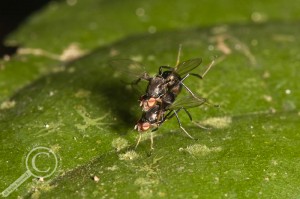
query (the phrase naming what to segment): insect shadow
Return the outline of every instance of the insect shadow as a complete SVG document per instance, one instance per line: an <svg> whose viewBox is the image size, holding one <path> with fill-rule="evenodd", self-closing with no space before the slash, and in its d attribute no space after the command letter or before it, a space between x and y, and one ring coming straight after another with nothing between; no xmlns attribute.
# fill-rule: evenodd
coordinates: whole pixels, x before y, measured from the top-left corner
<svg viewBox="0 0 300 199"><path fill-rule="evenodd" d="M100 93L102 98L103 96L105 99L106 108L114 114L116 120L116 124L111 126L111 127L119 132L123 132L120 134L125 134L129 129L133 129L133 124L136 123L138 116L138 101L139 95L129 87L126 83L122 82L122 78L113 77L113 69L108 68L105 75L106 77L102 78L102 80L97 82L93 87L92 93ZM103 104L98 105L103 107ZM101 103L103 102L94 102L97 103ZM128 130L123 130L126 128ZM119 131L122 130L124 131Z"/></svg>

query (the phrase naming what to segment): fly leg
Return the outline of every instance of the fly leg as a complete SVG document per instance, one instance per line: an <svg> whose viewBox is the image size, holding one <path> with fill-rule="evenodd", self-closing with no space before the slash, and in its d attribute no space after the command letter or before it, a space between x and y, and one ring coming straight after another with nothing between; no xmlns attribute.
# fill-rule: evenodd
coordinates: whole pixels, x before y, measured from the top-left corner
<svg viewBox="0 0 300 199"><path fill-rule="evenodd" d="M214 60L213 60L208 67L205 72L201 75L193 73L189 73L187 74L181 79L180 84L184 86L191 95L197 99L199 98L197 97L196 97L192 91L183 83L184 80L191 75L197 77L201 79L205 78L204 77L211 68L213 66L214 62Z"/></svg>
<svg viewBox="0 0 300 199"><path fill-rule="evenodd" d="M203 129L207 130L211 130L211 128L207 127L204 126L196 122L193 122L195 125Z"/></svg>
<svg viewBox="0 0 300 199"><path fill-rule="evenodd" d="M140 134L139 132L139 137L136 144L135 149L137 148L141 140L142 136L141 132Z"/></svg>
<svg viewBox="0 0 300 199"><path fill-rule="evenodd" d="M177 118L177 122L178 122L180 128L184 131L186 135L192 139L196 140L195 139L195 138L190 135L184 128L182 125L177 113L182 109L185 110L185 111L188 115L191 120L192 120L190 113L184 108L179 108L181 109L174 110L169 112L166 116L164 120L165 122L168 119L170 119L175 116Z"/></svg>
<svg viewBox="0 0 300 199"><path fill-rule="evenodd" d="M162 69L168 69L172 71L175 69L169 66L160 66L159 69L159 75L162 75L163 71L162 73Z"/></svg>
<svg viewBox="0 0 300 199"><path fill-rule="evenodd" d="M214 64L215 61L213 60L208 67L205 72L201 75L202 79L204 78L204 77Z"/></svg>
<svg viewBox="0 0 300 199"><path fill-rule="evenodd" d="M151 150L154 150L153 144L154 142L153 136L153 132L158 130L158 128L159 124L155 129L151 130L150 135L150 139L151 143L150 148L151 146Z"/></svg>
<svg viewBox="0 0 300 199"><path fill-rule="evenodd" d="M151 150L154 150L153 143L154 143L153 138L153 132L157 130L158 130L158 128L164 121L164 115L163 117L164 112L161 110L158 115L157 118L157 122L155 124L156 128L151 131L150 134L151 138L150 136L151 142Z"/></svg>
<svg viewBox="0 0 300 199"><path fill-rule="evenodd" d="M137 85L141 80L141 78L139 78L135 80L130 83L131 85L132 86Z"/></svg>
<svg viewBox="0 0 300 199"><path fill-rule="evenodd" d="M205 72L201 75L194 73L189 73L184 76L181 80L180 83L183 84L183 82L187 77L191 75L200 78L198 79L203 79L205 75L206 75L213 65L214 64L214 60L213 60L208 67Z"/></svg>
<svg viewBox="0 0 300 199"><path fill-rule="evenodd" d="M131 85L136 85L142 80L150 81L151 80L151 76L150 78L149 74L145 73L143 74L137 79L131 82Z"/></svg>
<svg viewBox="0 0 300 199"><path fill-rule="evenodd" d="M150 134L151 146L151 150L154 150L153 143L154 143L153 138L153 132L151 130Z"/></svg>
<svg viewBox="0 0 300 199"><path fill-rule="evenodd" d="M182 44L179 44L179 46L177 58L175 68L179 65L180 61L181 52L182 46ZM173 70L174 68L167 66L161 66L159 69L159 74L162 74L162 68L170 69Z"/></svg>
<svg viewBox="0 0 300 199"><path fill-rule="evenodd" d="M174 111L172 111L168 112L168 113L165 117L165 119L161 122L164 122L168 119L170 119L174 117L175 115L173 112ZM186 112L190 120L192 121L192 117L191 114L186 110L188 109L186 109L182 107L183 108L177 109L177 113L182 109ZM173 113L172 115L169 114Z"/></svg>
<svg viewBox="0 0 300 199"><path fill-rule="evenodd" d="M182 108L186 113L191 121L192 121L192 117L190 113L188 112L186 108Z"/></svg>
<svg viewBox="0 0 300 199"><path fill-rule="evenodd" d="M194 98L199 99L184 83L183 84L183 80L187 78L190 74L187 74L180 82L181 85L191 94Z"/></svg>
<svg viewBox="0 0 300 199"><path fill-rule="evenodd" d="M216 62L213 60L209 65L203 74L201 75L193 73L188 73L184 78L183 77L181 81L182 81L190 75L196 76L197 77L201 79L205 78L204 77L209 71L214 64Z"/></svg>
<svg viewBox="0 0 300 199"><path fill-rule="evenodd" d="M186 135L192 139L196 139L190 135L184 128L181 123L177 113L176 110L173 110L174 113L176 117L180 128L184 131Z"/></svg>
<svg viewBox="0 0 300 199"><path fill-rule="evenodd" d="M177 57L176 66L175 68L179 65L180 61L181 52L182 46L182 44L179 45L178 53Z"/></svg>

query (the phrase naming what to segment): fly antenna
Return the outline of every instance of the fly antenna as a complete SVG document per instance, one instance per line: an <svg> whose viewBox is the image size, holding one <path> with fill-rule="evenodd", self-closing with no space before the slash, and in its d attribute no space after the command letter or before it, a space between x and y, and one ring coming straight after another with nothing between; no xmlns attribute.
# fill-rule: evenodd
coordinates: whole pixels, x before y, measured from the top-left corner
<svg viewBox="0 0 300 199"><path fill-rule="evenodd" d="M140 132L139 135L135 148L136 150L141 140L142 136L142 134Z"/></svg>

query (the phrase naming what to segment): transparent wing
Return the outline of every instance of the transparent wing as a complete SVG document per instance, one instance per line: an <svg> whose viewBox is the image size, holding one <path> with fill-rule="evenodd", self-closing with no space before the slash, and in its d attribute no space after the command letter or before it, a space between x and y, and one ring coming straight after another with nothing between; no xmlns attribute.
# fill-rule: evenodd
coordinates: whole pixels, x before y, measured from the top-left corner
<svg viewBox="0 0 300 199"><path fill-rule="evenodd" d="M202 60L201 58L194 58L196 59L191 59L180 63L175 69L175 72L181 76L181 77L193 70L201 64Z"/></svg>
<svg viewBox="0 0 300 199"><path fill-rule="evenodd" d="M201 105L205 103L206 102L206 98L202 98L191 96L188 96L184 97L176 99L174 103L167 107L167 109L171 110L175 110L181 108L187 108L185 109L196 107Z"/></svg>
<svg viewBox="0 0 300 199"><path fill-rule="evenodd" d="M146 86L146 82L137 84L141 79L145 79L149 78L149 76L144 67L142 64L129 59L115 59L108 62L108 63L111 67L112 73L114 78L116 78L120 79L120 82L123 82L125 87L129 88L127 89L132 89L133 91L141 96L145 91Z"/></svg>
<svg viewBox="0 0 300 199"><path fill-rule="evenodd" d="M144 66L140 63L133 61L129 59L117 59L109 61L109 65L110 65L114 72L113 75L116 77L121 77L122 80L128 83L131 83L139 79L148 79L146 78L150 76L148 74L145 70Z"/></svg>

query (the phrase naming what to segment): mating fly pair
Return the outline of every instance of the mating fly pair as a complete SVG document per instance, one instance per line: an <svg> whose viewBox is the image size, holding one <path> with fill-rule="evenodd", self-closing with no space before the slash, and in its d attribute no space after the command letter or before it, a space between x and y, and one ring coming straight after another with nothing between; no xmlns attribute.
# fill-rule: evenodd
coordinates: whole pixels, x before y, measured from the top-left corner
<svg viewBox="0 0 300 199"><path fill-rule="evenodd" d="M190 138L194 139L184 128L181 123L178 114L179 111L184 110L189 117L190 120L192 120L191 114L188 112L187 108L197 107L205 103L207 99L198 97L184 84L184 81L187 77L192 76L202 79L212 66L213 62L208 66L205 72L201 75L195 73L191 73L191 71L198 67L201 63L203 59L199 58L191 59L180 63L181 46L180 45L176 65L175 67L165 66L160 66L157 75L151 76L144 71L138 72L142 67L137 63L130 60L112 60L111 65L120 67L123 65L123 69L130 67L136 73L132 73L137 79L130 84L134 85L138 84L142 80L146 80L148 83L145 94L140 97L140 105L143 112L141 117L135 126L135 128L140 134L136 146L137 147L142 137L142 133L151 130L151 149L153 149L153 137L152 132L157 130L164 122L175 116L180 127L186 134ZM178 95L181 91L183 86L188 91L189 95L176 100Z"/></svg>

